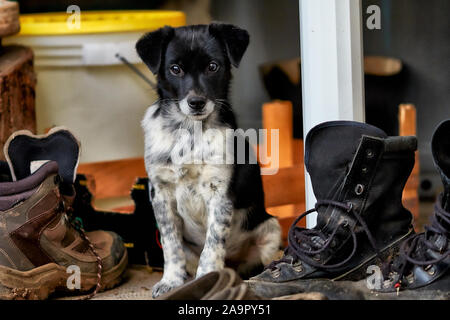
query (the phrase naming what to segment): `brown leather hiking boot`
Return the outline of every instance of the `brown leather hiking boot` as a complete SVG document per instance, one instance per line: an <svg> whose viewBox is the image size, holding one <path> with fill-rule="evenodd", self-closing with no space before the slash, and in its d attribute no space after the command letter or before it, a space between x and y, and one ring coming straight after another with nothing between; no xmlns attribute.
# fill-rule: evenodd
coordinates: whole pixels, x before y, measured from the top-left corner
<svg viewBox="0 0 450 320"><path fill-rule="evenodd" d="M70 210L67 197L61 196L57 162L51 161L41 166L36 172L15 182L0 182L0 299L46 299L53 291L68 291L71 284L82 293L96 288L94 292L111 287L118 283L127 263L127 253L119 236L111 232L99 231L85 233L81 230L75 229L69 221L68 210ZM80 287L76 288L78 270Z"/></svg>

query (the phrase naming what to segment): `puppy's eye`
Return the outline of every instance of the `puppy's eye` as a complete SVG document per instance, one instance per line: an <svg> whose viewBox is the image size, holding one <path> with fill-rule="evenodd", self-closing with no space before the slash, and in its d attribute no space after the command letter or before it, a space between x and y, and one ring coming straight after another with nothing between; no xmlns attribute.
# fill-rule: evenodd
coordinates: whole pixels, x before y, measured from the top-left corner
<svg viewBox="0 0 450 320"><path fill-rule="evenodd" d="M212 73L217 72L219 69L219 65L215 62L210 62L208 66L208 71Z"/></svg>
<svg viewBox="0 0 450 320"><path fill-rule="evenodd" d="M180 66L176 64L174 64L170 66L170 72L174 75L178 76L182 75L183 70L182 70Z"/></svg>

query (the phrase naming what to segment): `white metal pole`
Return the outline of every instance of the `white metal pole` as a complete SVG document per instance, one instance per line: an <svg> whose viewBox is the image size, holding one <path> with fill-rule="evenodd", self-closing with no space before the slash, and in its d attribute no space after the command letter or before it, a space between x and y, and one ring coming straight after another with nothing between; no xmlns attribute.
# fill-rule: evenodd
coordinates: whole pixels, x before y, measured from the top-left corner
<svg viewBox="0 0 450 320"><path fill-rule="evenodd" d="M361 0L299 0L302 83L302 96L304 135L313 127L321 122L333 120L354 120L363 122L365 118L364 107L363 56ZM313 193L309 175L305 172L306 204L307 209L312 208L316 200ZM316 223L316 215L311 214L307 218L307 227L312 228Z"/></svg>

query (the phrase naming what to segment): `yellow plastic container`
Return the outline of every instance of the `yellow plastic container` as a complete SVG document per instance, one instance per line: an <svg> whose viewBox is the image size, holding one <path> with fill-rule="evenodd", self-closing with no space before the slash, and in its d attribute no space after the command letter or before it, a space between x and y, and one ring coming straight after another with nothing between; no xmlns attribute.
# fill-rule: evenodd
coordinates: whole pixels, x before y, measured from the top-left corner
<svg viewBox="0 0 450 320"><path fill-rule="evenodd" d="M145 11L80 11L79 18L80 23L79 28L75 28L71 22L71 18L75 13L64 13L60 12L52 13L24 14L20 16L21 28L20 35L24 36L37 35L35 36L50 35L87 34L98 33L145 31L153 30L165 25L177 27L185 24L185 13L176 11L147 10Z"/></svg>
<svg viewBox="0 0 450 320"><path fill-rule="evenodd" d="M143 134L140 123L147 107L153 103L157 96L147 83L134 73L117 58L117 52L150 78L154 80L153 76L137 55L134 44L144 33L168 25L175 27L185 25L185 16L183 12L157 11L126 11L88 12L80 11L80 28L70 28L67 22L71 13L25 14L21 16L21 31L19 35L2 39L4 46L15 43L31 47L34 52L34 63L37 76L36 103L37 128L39 133L43 133L45 129L55 125L69 126L82 142L82 162L101 161L143 156L144 147Z"/></svg>

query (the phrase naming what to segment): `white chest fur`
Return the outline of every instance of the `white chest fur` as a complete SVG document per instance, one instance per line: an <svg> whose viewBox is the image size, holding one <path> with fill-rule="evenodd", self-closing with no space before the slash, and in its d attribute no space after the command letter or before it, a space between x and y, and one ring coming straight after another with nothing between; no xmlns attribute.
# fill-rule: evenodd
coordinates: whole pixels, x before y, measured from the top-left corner
<svg viewBox="0 0 450 320"><path fill-rule="evenodd" d="M227 154L226 140L225 127L216 127L211 129L198 131L198 126L205 126L203 122L187 123L182 123L182 130L176 130L161 116L153 117L155 107L150 107L142 123L145 133L145 150L146 168L151 182L161 184L172 196L175 201L177 214L183 219L183 235L185 239L200 246L204 244L207 227L209 203L214 194L219 192L226 193L228 189L232 173L232 166L226 164Z"/></svg>

